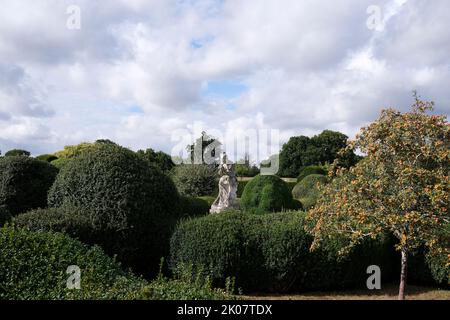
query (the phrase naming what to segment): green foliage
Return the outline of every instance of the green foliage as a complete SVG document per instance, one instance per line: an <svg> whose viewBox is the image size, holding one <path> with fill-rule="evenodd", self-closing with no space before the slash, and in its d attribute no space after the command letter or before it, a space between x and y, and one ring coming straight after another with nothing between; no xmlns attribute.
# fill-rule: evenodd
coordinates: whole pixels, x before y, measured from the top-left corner
<svg viewBox="0 0 450 320"><path fill-rule="evenodd" d="M253 177L259 174L260 172L259 168L255 165L250 163L250 155L246 154L244 159L239 161L238 162L235 166L235 170L237 178L238 177Z"/></svg>
<svg viewBox="0 0 450 320"><path fill-rule="evenodd" d="M174 182L178 190L181 195L190 197L209 196L213 196L217 193L218 185L218 176L216 168L213 166L201 164L183 164L177 166L173 169L172 176Z"/></svg>
<svg viewBox="0 0 450 320"><path fill-rule="evenodd" d="M180 206L179 213L180 213L182 217L191 217L200 216L208 214L210 209L211 205L208 200L202 199L201 197L195 198L191 197L187 197L181 196L180 200Z"/></svg>
<svg viewBox="0 0 450 320"><path fill-rule="evenodd" d="M161 171L167 174L175 167L174 161L173 163L171 156L161 151L156 152L152 149L150 148L146 150L141 150L137 151L137 155L159 168Z"/></svg>
<svg viewBox="0 0 450 320"><path fill-rule="evenodd" d="M82 144L65 146L64 150L56 152L54 155L59 159L63 159L61 158L68 159L73 158L77 156L82 154L83 152L92 148L97 144L94 143L80 143Z"/></svg>
<svg viewBox="0 0 450 320"><path fill-rule="evenodd" d="M314 206L318 199L320 195L320 187L328 183L328 177L320 174L310 174L297 183L292 192L294 198L300 200L302 204L304 209L309 209Z"/></svg>
<svg viewBox="0 0 450 320"><path fill-rule="evenodd" d="M311 165L323 165L327 163L333 163L335 159L341 158L341 166L349 167L355 164L360 159L351 151L340 156L339 151L346 147L348 137L341 133L328 130L324 130L322 133L311 138L305 136L293 137L285 144L284 144L280 153L280 175L286 177L294 177L298 176L302 168Z"/></svg>
<svg viewBox="0 0 450 320"><path fill-rule="evenodd" d="M7 206L0 206L0 227L1 227L7 222L11 219L11 215L6 207Z"/></svg>
<svg viewBox="0 0 450 320"><path fill-rule="evenodd" d="M52 184L57 174L57 169L46 162L41 161L33 158L22 156L9 156L0 158L0 206L4 206L12 216L25 212L31 209L47 206L47 193Z"/></svg>
<svg viewBox="0 0 450 320"><path fill-rule="evenodd" d="M210 276L204 274L202 269L196 270L190 265L185 265L181 264L174 269L174 279L168 279L161 274L147 286L144 288L143 293L144 297L153 300L231 300L236 298L233 295L233 288L231 286L226 288L225 290L213 288L211 278Z"/></svg>
<svg viewBox="0 0 450 320"><path fill-rule="evenodd" d="M241 198L244 191L245 187L249 181L250 180L242 181L243 180L239 181L238 180L237 196L239 198Z"/></svg>
<svg viewBox="0 0 450 320"><path fill-rule="evenodd" d="M312 174L327 175L328 172L324 166L310 165L312 166L309 166L302 168L299 175L297 179L297 182L299 182L305 178L307 176Z"/></svg>
<svg viewBox="0 0 450 320"><path fill-rule="evenodd" d="M134 299L140 296L145 282L129 273L121 270L119 265L112 259L104 254L99 247L89 247L63 234L41 232L37 233L11 226L7 226L0 229L0 286L0 299L110 299ZM65 285L70 274L66 274L67 268L72 265L79 266L81 273L81 290L69 290Z"/></svg>
<svg viewBox="0 0 450 320"><path fill-rule="evenodd" d="M28 230L35 232L48 232L53 231L62 232L74 238L76 238L86 243L98 243L102 239L97 233L94 226L91 222L90 217L82 212L81 210L64 203L63 206L55 208L38 209L27 212L14 217L12 221L16 226L25 228Z"/></svg>
<svg viewBox="0 0 450 320"><path fill-rule="evenodd" d="M208 203L209 207L211 207L211 206L214 202L216 198L215 197L207 196L201 196L203 197L199 197L197 198L205 201Z"/></svg>
<svg viewBox="0 0 450 320"><path fill-rule="evenodd" d="M377 264L383 269L383 280L389 280L392 273L391 257L390 245L386 240L368 241L357 248L345 259L339 259L336 254L337 243L331 241L327 247L313 253L309 250L313 239L304 229L305 223L304 212L292 212L257 215L246 212L229 212L218 215L212 215L180 222L171 239L171 267L176 268L180 263L191 264L198 268L205 267L205 272L211 275L214 282L223 285L227 277L234 276L236 280L236 286L247 292L280 292L313 290L339 288L348 288L354 286L364 286L367 278L366 269L368 265Z"/></svg>
<svg viewBox="0 0 450 320"><path fill-rule="evenodd" d="M450 171L450 127L445 115L440 116L426 113L433 110L434 102L420 101L417 96L410 112L403 113L393 109L383 110L378 120L362 129L356 140L349 145L348 150L358 149L367 156L355 166L348 170L342 169L333 170L336 176L328 187L325 187L317 204L309 213L309 217L315 226L311 230L315 237L313 248L317 248L323 239L329 237L347 237L348 245L342 249L342 253L366 237L374 237L387 232L392 233L398 240L396 247L402 254L399 299L404 299L404 288L406 281L406 271L408 256L424 245L430 254L448 258L450 254L450 246L442 241L443 231L450 218L450 205L449 201L450 185L449 181Z"/></svg>
<svg viewBox="0 0 450 320"><path fill-rule="evenodd" d="M221 142L204 132L202 134L192 145L188 145L186 149L189 153L188 164L201 164L212 165L220 163Z"/></svg>
<svg viewBox="0 0 450 320"><path fill-rule="evenodd" d="M167 254L170 235L171 231L179 216L179 197L173 182L158 169L142 159L133 152L125 148L112 144L99 144L95 147L81 153L63 167L49 193L49 204L53 207L67 206L77 208L79 212L89 218L95 237L91 239L82 239L88 243L96 243L101 245L108 254L117 254L119 260L125 265L131 267L137 272L143 273L147 276L156 272L159 259Z"/></svg>
<svg viewBox="0 0 450 320"><path fill-rule="evenodd" d="M36 159L47 162L49 162L49 163L58 159L59 158L54 155L48 154L42 154L44 155L40 155L36 157Z"/></svg>
<svg viewBox="0 0 450 320"><path fill-rule="evenodd" d="M5 153L5 157L10 157L23 156L28 157L32 154L31 153L25 150L18 149L14 149Z"/></svg>
<svg viewBox="0 0 450 320"><path fill-rule="evenodd" d="M50 163L55 167L60 170L68 163L74 158L59 158L55 160L52 160Z"/></svg>
<svg viewBox="0 0 450 320"><path fill-rule="evenodd" d="M277 176L269 175L258 175L246 184L244 191L241 198L241 204L244 209L257 208L269 211L280 211L284 209L290 209L294 208L294 204L292 196L284 181Z"/></svg>

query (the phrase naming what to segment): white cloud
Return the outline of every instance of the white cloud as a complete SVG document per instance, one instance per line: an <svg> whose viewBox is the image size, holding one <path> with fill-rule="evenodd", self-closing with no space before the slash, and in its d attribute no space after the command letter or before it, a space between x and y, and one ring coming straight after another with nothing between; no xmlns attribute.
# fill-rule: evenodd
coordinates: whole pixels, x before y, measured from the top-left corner
<svg viewBox="0 0 450 320"><path fill-rule="evenodd" d="M437 112L449 114L450 94L447 89L450 78L449 41L450 20L446 17L450 4L445 0L435 0L432 5L423 0L384 0L377 3L382 10L385 27L381 33L366 28L367 8L373 1L316 1L278 0L230 1L122 0L109 3L85 0L73 1L31 1L4 0L0 16L0 149L18 146L30 149L33 153L50 152L65 145L100 138L109 138L133 148L151 147L169 152L174 146L171 136L176 130L187 130L198 122L205 130L240 133L253 128L279 129L283 142L293 135L317 133L326 128L340 130L351 136L363 125L375 118L382 107L393 106L405 110L411 102L411 90L418 89L420 94L437 102ZM245 85L246 90L232 97L202 93L207 82L237 82ZM70 4L80 5L82 21L81 30L67 30L66 25L66 7Z"/></svg>

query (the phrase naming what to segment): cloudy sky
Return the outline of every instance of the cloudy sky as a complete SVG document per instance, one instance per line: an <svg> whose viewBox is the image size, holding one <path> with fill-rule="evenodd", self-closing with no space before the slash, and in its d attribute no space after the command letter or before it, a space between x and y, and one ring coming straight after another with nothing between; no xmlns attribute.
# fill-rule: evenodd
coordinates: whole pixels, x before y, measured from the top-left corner
<svg viewBox="0 0 450 320"><path fill-rule="evenodd" d="M0 0L0 148L3 152L13 148L24 148L36 155L59 150L65 145L103 138L108 138L133 149L152 147L169 152L183 143L177 136L185 138L202 130L225 137L226 141L249 130L266 130L279 133L273 137L283 143L292 135L314 135L325 129L339 130L353 137L360 127L375 119L382 108L392 106L406 111L412 101L411 90L417 90L422 97L436 101L436 113L450 114L450 2L446 0L339 0L118 0L112 1L78 0Z"/></svg>

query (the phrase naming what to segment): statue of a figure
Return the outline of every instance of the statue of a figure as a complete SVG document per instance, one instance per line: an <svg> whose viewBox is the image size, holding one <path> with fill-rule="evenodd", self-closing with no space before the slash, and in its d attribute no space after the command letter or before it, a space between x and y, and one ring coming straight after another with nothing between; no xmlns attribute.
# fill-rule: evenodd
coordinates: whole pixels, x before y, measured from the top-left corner
<svg viewBox="0 0 450 320"><path fill-rule="evenodd" d="M238 183L234 168L234 164L228 162L227 157L225 151L222 155L221 163L219 167L219 175L221 176L219 182L219 195L211 206L210 213L219 213L225 210L230 209L239 209L239 205L237 201L237 191Z"/></svg>

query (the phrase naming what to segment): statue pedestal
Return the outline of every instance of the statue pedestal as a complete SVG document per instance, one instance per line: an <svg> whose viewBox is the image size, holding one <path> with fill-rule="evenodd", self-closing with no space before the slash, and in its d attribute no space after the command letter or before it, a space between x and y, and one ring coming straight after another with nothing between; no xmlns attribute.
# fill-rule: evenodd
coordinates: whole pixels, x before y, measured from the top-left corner
<svg viewBox="0 0 450 320"><path fill-rule="evenodd" d="M217 205L213 204L210 209L210 213L213 214L222 212L226 210L237 210L240 208L239 204L236 199L235 201L226 205Z"/></svg>

